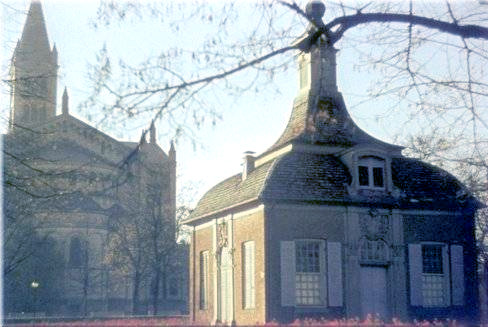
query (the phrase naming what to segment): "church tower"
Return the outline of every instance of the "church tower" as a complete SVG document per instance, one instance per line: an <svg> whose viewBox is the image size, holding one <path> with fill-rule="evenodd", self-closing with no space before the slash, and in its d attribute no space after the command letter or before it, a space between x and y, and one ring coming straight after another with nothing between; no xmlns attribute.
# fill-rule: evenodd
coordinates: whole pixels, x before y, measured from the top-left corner
<svg viewBox="0 0 488 327"><path fill-rule="evenodd" d="M51 49L42 10L41 2L34 0L30 6L21 38L18 42L12 58L10 71L11 83L9 130L13 130L15 126L32 126L46 121L56 116L57 72L57 51L55 46Z"/></svg>

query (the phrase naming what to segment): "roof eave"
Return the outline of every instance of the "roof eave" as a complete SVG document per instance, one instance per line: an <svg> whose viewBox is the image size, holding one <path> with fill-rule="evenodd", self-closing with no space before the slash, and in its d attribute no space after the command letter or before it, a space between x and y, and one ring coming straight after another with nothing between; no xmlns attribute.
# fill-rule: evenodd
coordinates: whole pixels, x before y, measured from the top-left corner
<svg viewBox="0 0 488 327"><path fill-rule="evenodd" d="M213 218L218 215L227 214L228 212L248 204L255 202L259 202L259 197L255 197L250 199L249 199L229 206L209 212L200 215L195 217L191 217L187 219L182 221L183 224L188 225L196 225L197 222L201 220L205 220Z"/></svg>

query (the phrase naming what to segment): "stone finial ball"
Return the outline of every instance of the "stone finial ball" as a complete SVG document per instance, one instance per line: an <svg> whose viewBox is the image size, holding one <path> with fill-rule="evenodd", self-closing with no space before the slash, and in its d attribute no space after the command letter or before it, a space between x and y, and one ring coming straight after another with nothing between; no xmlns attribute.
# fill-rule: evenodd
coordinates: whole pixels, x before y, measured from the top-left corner
<svg viewBox="0 0 488 327"><path fill-rule="evenodd" d="M322 1L318 0L311 0L306 6L306 14L313 19L317 19L317 20L322 18L325 12L325 6Z"/></svg>

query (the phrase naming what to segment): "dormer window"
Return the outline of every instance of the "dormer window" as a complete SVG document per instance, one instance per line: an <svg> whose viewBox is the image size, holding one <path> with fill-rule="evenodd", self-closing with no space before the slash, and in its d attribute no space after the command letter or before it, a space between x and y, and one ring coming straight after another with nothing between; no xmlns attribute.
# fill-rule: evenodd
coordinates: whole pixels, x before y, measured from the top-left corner
<svg viewBox="0 0 488 327"><path fill-rule="evenodd" d="M371 156L364 156L358 159L358 177L359 187L362 188L385 189L385 160L377 157Z"/></svg>

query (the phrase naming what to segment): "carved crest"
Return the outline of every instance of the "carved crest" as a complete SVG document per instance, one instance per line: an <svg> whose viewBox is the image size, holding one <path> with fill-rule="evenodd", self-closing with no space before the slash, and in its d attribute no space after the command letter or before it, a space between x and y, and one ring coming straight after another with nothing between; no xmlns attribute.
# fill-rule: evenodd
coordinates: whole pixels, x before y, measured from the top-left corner
<svg viewBox="0 0 488 327"><path fill-rule="evenodd" d="M217 229L217 244L219 248L226 247L228 244L228 238L227 225L225 222L221 222L223 223L218 224Z"/></svg>
<svg viewBox="0 0 488 327"><path fill-rule="evenodd" d="M362 235L366 236L367 239L372 240L385 239L388 233L389 229L389 215L379 214L376 209L371 209L368 214L364 214L360 215L360 226Z"/></svg>

